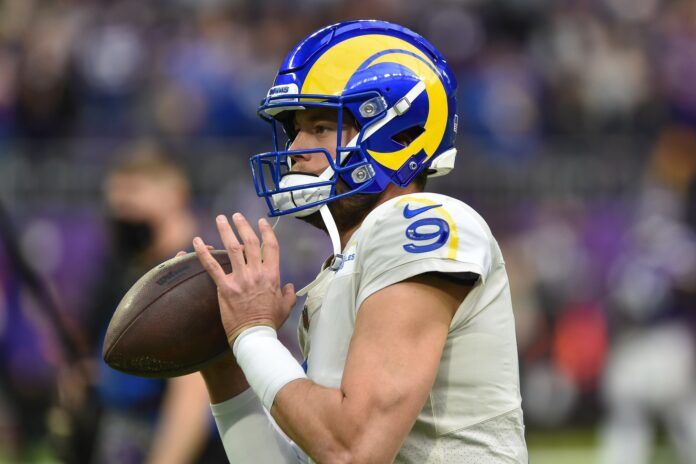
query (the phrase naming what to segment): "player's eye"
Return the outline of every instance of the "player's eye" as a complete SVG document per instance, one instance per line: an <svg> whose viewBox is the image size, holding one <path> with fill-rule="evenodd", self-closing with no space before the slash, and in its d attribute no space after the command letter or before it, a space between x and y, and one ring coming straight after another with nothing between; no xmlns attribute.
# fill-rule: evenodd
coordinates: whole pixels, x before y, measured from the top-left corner
<svg viewBox="0 0 696 464"><path fill-rule="evenodd" d="M314 129L314 133L318 135L322 135L329 131L329 129L327 126L323 125L315 125Z"/></svg>

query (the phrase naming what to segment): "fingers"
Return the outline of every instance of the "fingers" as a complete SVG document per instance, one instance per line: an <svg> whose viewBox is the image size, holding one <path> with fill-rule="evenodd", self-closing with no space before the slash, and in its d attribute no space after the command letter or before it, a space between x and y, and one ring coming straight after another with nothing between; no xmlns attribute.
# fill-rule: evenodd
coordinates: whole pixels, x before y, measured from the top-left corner
<svg viewBox="0 0 696 464"><path fill-rule="evenodd" d="M216 218L216 225L221 238L230 258L231 265L233 269L241 270L245 266L244 250L227 219L224 215L218 215Z"/></svg>
<svg viewBox="0 0 696 464"><path fill-rule="evenodd" d="M187 255L189 252L181 250L182 251L177 252L175 256L176 257ZM209 250L214 250L214 247L210 245L206 245L206 248Z"/></svg>
<svg viewBox="0 0 696 464"><path fill-rule="evenodd" d="M259 219L259 230L260 230L263 243L263 257L262 255L264 271L269 275L273 276L278 285L280 283L279 260L279 245L274 232L271 226L265 218Z"/></svg>
<svg viewBox="0 0 696 464"><path fill-rule="evenodd" d="M282 287L281 292L285 303L287 308L291 309L295 305L297 298L295 291L294 285L292 283L288 283Z"/></svg>
<svg viewBox="0 0 696 464"><path fill-rule="evenodd" d="M209 249L199 237L193 239L193 245L197 256L204 268L213 279L218 286L223 284L226 274L220 265L211 254Z"/></svg>
<svg viewBox="0 0 696 464"><path fill-rule="evenodd" d="M232 218L236 228L244 244L244 250L246 257L247 263L251 268L260 269L261 265L261 257L260 242L256 233L241 213L235 213Z"/></svg>

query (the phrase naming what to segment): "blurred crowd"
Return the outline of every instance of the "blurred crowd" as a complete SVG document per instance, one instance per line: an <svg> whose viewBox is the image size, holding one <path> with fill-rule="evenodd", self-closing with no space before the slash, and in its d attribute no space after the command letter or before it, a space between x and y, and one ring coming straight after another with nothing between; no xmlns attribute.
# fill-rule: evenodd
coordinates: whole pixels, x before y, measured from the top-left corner
<svg viewBox="0 0 696 464"><path fill-rule="evenodd" d="M3 139L100 136L127 136L145 133L166 136L239 136L262 133L254 111L286 50L308 32L339 18L378 17L404 24L427 36L446 56L459 77L461 105L465 131L487 135L500 149L529 151L543 135L651 130L668 116L692 122L696 119L696 92L691 85L696 74L696 8L691 1L630 0L500 1L334 0L259 1L215 0L134 1L6 0L0 4L0 135Z"/></svg>
<svg viewBox="0 0 696 464"><path fill-rule="evenodd" d="M240 210L252 216L264 215L263 205L255 200L246 162L250 154L270 148L270 131L256 115L257 104L265 94L286 51L303 36L321 26L341 20L372 17L401 23L431 40L447 58L459 79L460 154L455 172L431 187L471 203L491 224L507 259L518 325L524 410L529 431L569 427L597 428L598 456L605 462L649 462L656 436L665 436L675 462L696 463L696 47L696 2L689 0L290 0L1 0L0 5L0 451L0 456L27 456L27 448L65 431L65 417L56 413L57 384L74 360L63 339L99 338L100 328L88 328L96 304L93 294L120 241L110 215L108 178L143 151L177 160L175 171L191 179L190 213L203 235L213 237L212 215ZM321 235L283 219L278 230L285 247L284 274L301 286L310 279L329 248L315 249ZM175 250L167 248L138 264L157 262ZM158 385L157 401L163 401L166 386ZM56 300L58 309L47 308L44 300ZM283 335L292 344L292 329Z"/></svg>

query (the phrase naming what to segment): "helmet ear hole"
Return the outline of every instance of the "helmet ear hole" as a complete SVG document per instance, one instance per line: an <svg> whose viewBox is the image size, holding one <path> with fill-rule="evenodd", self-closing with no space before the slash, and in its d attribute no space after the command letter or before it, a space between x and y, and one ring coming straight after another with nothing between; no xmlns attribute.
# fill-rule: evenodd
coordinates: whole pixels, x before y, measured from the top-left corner
<svg viewBox="0 0 696 464"><path fill-rule="evenodd" d="M414 140L422 134L425 130L422 126L416 125L402 131L392 136L392 140L397 143L405 147L409 146Z"/></svg>

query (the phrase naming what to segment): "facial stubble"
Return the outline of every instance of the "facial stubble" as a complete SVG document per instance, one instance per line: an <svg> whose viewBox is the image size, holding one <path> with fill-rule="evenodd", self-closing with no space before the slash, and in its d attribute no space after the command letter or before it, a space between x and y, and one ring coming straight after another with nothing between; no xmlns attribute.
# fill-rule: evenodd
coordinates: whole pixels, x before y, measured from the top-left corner
<svg viewBox="0 0 696 464"><path fill-rule="evenodd" d="M375 208L384 193L366 194L362 194L358 193L353 195L341 198L327 204L338 229L342 233L352 229L359 225L371 211ZM315 212L300 219L326 232L326 227L322 218L319 212ZM349 191L349 187L343 180L339 178L336 185L336 193L339 194Z"/></svg>

